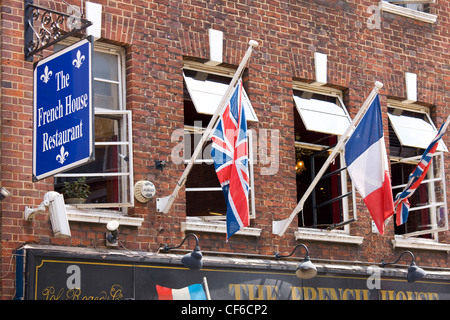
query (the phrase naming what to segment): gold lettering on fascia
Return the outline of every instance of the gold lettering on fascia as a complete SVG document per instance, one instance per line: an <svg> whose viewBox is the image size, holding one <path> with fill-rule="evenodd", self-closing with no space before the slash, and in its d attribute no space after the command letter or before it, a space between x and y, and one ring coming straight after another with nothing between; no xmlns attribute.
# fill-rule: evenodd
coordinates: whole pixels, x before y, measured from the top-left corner
<svg viewBox="0 0 450 320"><path fill-rule="evenodd" d="M109 290L102 291L95 295L84 295L81 289L77 288L71 289L61 288L58 290L53 286L49 286L42 290L41 295L47 300L119 300L123 298L123 287L116 284L111 286Z"/></svg>
<svg viewBox="0 0 450 320"><path fill-rule="evenodd" d="M439 300L439 293L431 292L410 291L376 290L345 288L309 287L299 287L293 286L290 290L292 300L369 300L374 298L370 295L376 292L378 299L385 300ZM229 284L229 293L236 300L277 300L279 290L278 286L272 285L235 284Z"/></svg>

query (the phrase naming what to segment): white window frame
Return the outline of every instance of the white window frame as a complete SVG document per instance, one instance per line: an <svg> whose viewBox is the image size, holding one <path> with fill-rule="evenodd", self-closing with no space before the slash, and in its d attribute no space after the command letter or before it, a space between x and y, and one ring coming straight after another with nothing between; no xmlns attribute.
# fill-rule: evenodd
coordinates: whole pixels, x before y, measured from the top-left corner
<svg viewBox="0 0 450 320"><path fill-rule="evenodd" d="M437 21L437 15L435 15L428 13L408 8L404 7L398 5L400 1L393 1L381 0L379 3L379 9L384 12L387 12L395 14L428 23L432 24ZM434 3L434 0L420 0L418 1L412 0L408 3Z"/></svg>
<svg viewBox="0 0 450 320"><path fill-rule="evenodd" d="M252 130L247 130L248 136L248 154L249 180L249 189L250 201L249 205L250 213L250 219L256 219L254 184L254 169L253 140ZM214 191L220 192L221 196L223 195L222 187L218 186L219 187L186 187L185 190L187 192L195 192ZM197 127L185 126L185 134L203 134L205 128L200 129ZM201 158L197 158L194 162L194 164L199 164L204 163L209 164L213 169L213 159L209 157L205 159ZM202 219L207 220L224 220L226 216L204 217L202 215ZM185 158L183 163L188 164L191 158Z"/></svg>
<svg viewBox="0 0 450 320"><path fill-rule="evenodd" d="M410 207L409 211L411 212L423 209L430 209L430 218L431 228L427 230L418 231L402 234L403 237L415 237L420 235L431 234L436 242L438 241L438 232L444 231L448 230L448 215L445 174L444 157L444 151L448 151L445 145L441 140L441 151L437 150L435 153L432 164L427 174L427 177L422 181L421 185L427 184L428 190L428 204L418 207ZM420 106L410 105L406 107L393 101L388 101L388 108L400 109L423 114L426 115L436 134L438 132L434 124L430 119L428 110ZM422 155L408 158L390 156L391 163L409 163L415 165L419 162ZM445 213L444 216L445 223L444 227L439 227L436 218L437 210L441 210L442 207ZM436 201L435 192L435 183L440 183L443 190L443 201ZM392 189L394 193L394 198L396 193L401 192L406 185L406 183L401 185L393 185ZM439 166L439 176L435 177L434 173L436 170L435 165ZM400 143L402 143L396 132L390 117L389 120ZM426 148L420 147L424 152ZM417 146L411 146L414 148L420 148ZM421 134L419 130L417 134Z"/></svg>
<svg viewBox="0 0 450 320"><path fill-rule="evenodd" d="M133 159L132 152L132 130L128 130L129 127L131 129L132 122L131 111L123 110L115 111L117 110L111 110L101 109L95 111L95 115L98 116L103 115L121 118L120 121L122 127L127 126L127 133L122 133L122 138L120 141L110 142L95 142L95 146L127 146L127 155L129 160L123 162L129 162L129 170L124 163L121 171L114 173L62 173L54 176L57 177L79 177L81 175L85 177L119 177L124 176L128 177L128 182L121 180L121 185L119 190L121 194L119 195L120 199L128 199L129 201L109 203L95 203L77 204L72 206L79 208L115 208L119 207L124 208L134 206L133 181L133 172L132 163Z"/></svg>
<svg viewBox="0 0 450 320"><path fill-rule="evenodd" d="M425 179L421 183L421 185L427 185L428 191L428 204L423 205L416 207L410 207L409 212L425 209L430 209L430 222L431 226L430 229L402 234L404 236L413 237L428 234L432 234L434 239L438 240L438 232L447 231L448 229L447 201L446 194L446 189L444 165L444 156L443 152L436 152L434 155L432 165L429 170ZM435 195L436 193L435 183L440 183L443 190L443 201L438 202ZM420 160L421 156L416 156L418 157L404 158L396 162L410 163L416 165ZM444 227L439 227L436 217L437 213L442 210L445 212L444 217ZM401 192L406 185L406 184L392 186L393 193ZM436 164L439 168L440 172L440 177L435 177L434 173Z"/></svg>
<svg viewBox="0 0 450 320"><path fill-rule="evenodd" d="M221 216L186 216L186 221L182 223L182 231L194 231L220 233L226 233L226 224L225 226L226 215ZM254 160L252 142L252 130L248 129L248 158L250 184L249 185L249 216L251 220L256 218L254 183ZM184 69L212 74L230 78L230 82L235 72L227 68L206 66L206 65L190 61L185 61ZM220 186L216 187L205 187L185 188L185 192L197 192L214 191L223 196L222 188ZM261 231L259 228L246 227L238 231L237 234L260 237ZM200 127L184 126L185 134L203 134L205 129ZM245 92L244 97L247 103L246 109L249 109L252 114L252 120L246 121L258 121L256 115ZM213 159L209 157L205 159L199 157L195 160L194 164L206 163L211 165L214 171ZM219 96L223 95L223 86L218 86L214 95ZM213 114L216 109L212 108L208 111L202 110L202 113L209 114ZM183 153L184 159L184 163L188 163L190 159ZM194 101L193 101L196 111L200 113ZM187 83L186 83L189 94L192 94ZM186 81L186 78L183 70L183 75Z"/></svg>
<svg viewBox="0 0 450 320"><path fill-rule="evenodd" d="M102 142L95 142L95 146L125 146L127 150L128 161L122 161L123 166L119 172L113 173L62 173L54 176L57 177L79 177L80 175L88 177L101 176L101 177L112 176L118 177L121 184L119 188L119 199L125 199L116 203L94 203L66 205L69 221L75 221L101 223L106 223L113 218L118 220L123 225L140 226L143 220L139 218L126 217L127 213L127 208L134 206L133 150L132 135L132 112L126 109L126 99L125 50L121 47L95 42L94 51L96 51L117 56L118 66L118 81L94 77L94 92L95 90L95 82L97 81L115 84L119 85L118 96L118 110L102 108L96 108L94 103L94 116L108 116L120 121L121 131L120 141ZM77 41L72 39L61 43L67 45ZM126 176L128 181L119 178L122 176Z"/></svg>
<svg viewBox="0 0 450 320"><path fill-rule="evenodd" d="M296 240L312 240L349 243L358 244L362 243L363 238L361 237L350 236L350 224L343 225L344 230L331 230L303 227L299 227L295 233ZM336 89L327 87L318 87L303 83L294 81L293 86L294 90L304 91L319 94L336 98L338 102L348 118L350 126L352 121L349 115L346 107L342 99L342 92ZM348 186L351 186L351 192L353 212L353 218L357 221L356 190L353 184L348 178L347 171L342 169L341 174L341 195L350 192ZM327 146L305 143L295 141L295 146L319 151L328 148ZM343 221L348 221L350 215L348 197L345 197L340 200L342 204ZM337 156L339 158L341 165L341 169L345 164L344 152L339 152ZM301 120L302 117L298 106L295 101L295 94L293 97L297 112L299 113ZM336 133L330 132L327 133L336 135ZM337 136L339 140L340 135ZM298 219L301 219L300 215Z"/></svg>

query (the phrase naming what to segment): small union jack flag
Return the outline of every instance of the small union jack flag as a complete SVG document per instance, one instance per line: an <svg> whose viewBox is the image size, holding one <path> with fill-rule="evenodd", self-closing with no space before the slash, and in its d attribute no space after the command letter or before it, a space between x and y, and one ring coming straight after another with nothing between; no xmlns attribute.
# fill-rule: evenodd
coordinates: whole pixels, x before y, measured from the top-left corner
<svg viewBox="0 0 450 320"><path fill-rule="evenodd" d="M405 223L408 217L410 205L408 199L416 190L418 188L425 177L429 169L433 159L433 156L438 146L440 140L444 134L446 130L448 124L450 120L450 115L446 122L441 127L435 138L432 141L423 154L420 161L408 178L408 182L403 191L397 194L394 202L394 206L396 213L396 222L397 226Z"/></svg>
<svg viewBox="0 0 450 320"><path fill-rule="evenodd" d="M231 236L242 228L249 225L249 206L248 202L249 184L248 157L248 150L247 127L243 104L242 85L241 79L237 85L235 91L219 117L216 127L212 136L212 142L211 154L214 161L215 170L222 188L227 206L226 220L227 230L227 241Z"/></svg>

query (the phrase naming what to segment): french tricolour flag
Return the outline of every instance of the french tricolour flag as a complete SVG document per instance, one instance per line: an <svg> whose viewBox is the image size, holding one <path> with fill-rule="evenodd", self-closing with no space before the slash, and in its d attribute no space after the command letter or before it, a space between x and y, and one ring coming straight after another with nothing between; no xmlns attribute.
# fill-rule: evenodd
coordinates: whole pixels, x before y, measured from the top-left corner
<svg viewBox="0 0 450 320"><path fill-rule="evenodd" d="M179 289L174 289L161 286L157 285L156 286L157 291L159 300L207 300L206 296L205 291L202 284L195 284Z"/></svg>
<svg viewBox="0 0 450 320"><path fill-rule="evenodd" d="M352 180L363 199L380 233L384 235L384 221L393 215L394 211L392 191L386 150L383 131L381 109L378 95L376 95L372 103L364 116L347 142L345 148L345 158L348 171Z"/></svg>

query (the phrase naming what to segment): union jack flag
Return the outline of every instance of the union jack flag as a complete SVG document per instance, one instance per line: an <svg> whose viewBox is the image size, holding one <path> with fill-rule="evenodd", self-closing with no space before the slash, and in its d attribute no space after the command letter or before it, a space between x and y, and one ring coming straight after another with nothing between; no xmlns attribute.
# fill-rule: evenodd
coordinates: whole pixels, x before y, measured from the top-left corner
<svg viewBox="0 0 450 320"><path fill-rule="evenodd" d="M446 122L441 127L438 132L436 136L432 141L423 154L420 161L411 174L409 175L407 184L403 190L403 191L397 194L394 202L394 206L396 213L396 222L397 226L405 223L408 217L410 205L408 199L415 191L418 188L425 177L429 169L433 159L433 156L438 146L439 142L446 130L448 124L450 120L450 115Z"/></svg>
<svg viewBox="0 0 450 320"><path fill-rule="evenodd" d="M216 127L212 136L212 142L211 154L213 159L216 172L223 191L227 207L226 219L227 231L227 241L231 236L242 228L249 225L249 206L248 202L249 184L248 157L248 150L247 127L242 98L242 81L240 80L237 85L235 91L219 117Z"/></svg>

